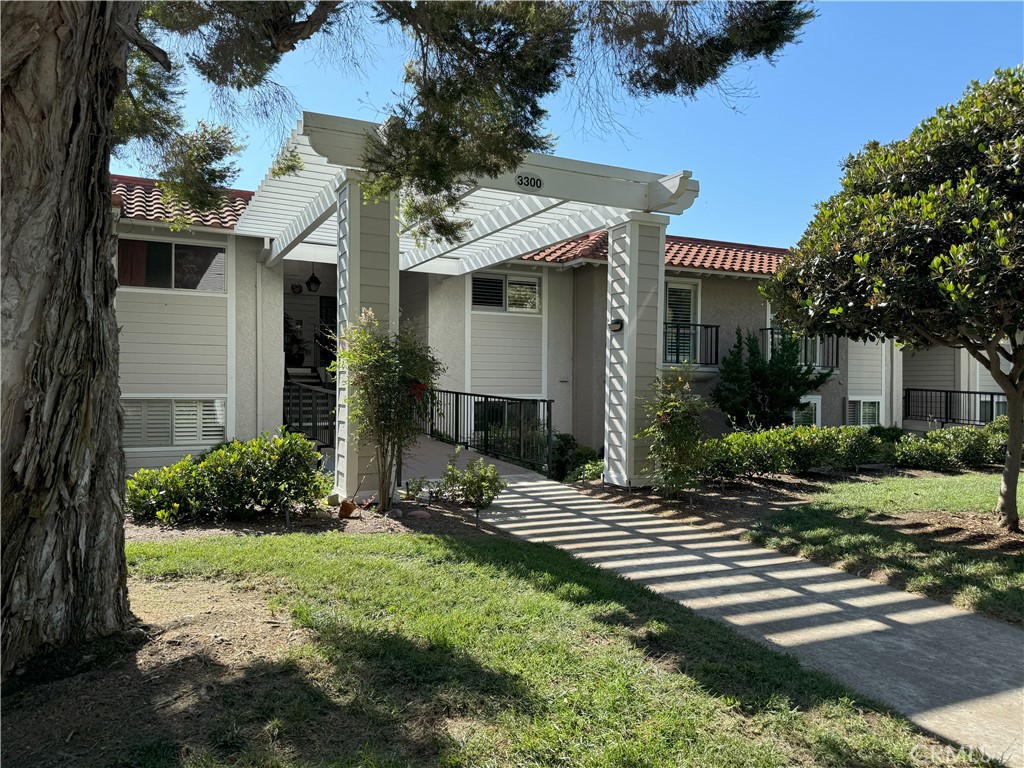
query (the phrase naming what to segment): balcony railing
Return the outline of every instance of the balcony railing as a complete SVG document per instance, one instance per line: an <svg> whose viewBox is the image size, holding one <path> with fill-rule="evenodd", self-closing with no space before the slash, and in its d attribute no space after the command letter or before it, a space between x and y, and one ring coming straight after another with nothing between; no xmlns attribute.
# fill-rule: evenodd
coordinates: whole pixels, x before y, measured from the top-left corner
<svg viewBox="0 0 1024 768"><path fill-rule="evenodd" d="M799 344L799 362L803 365L810 365L821 368L837 368L839 364L839 338L835 336L811 337L795 336ZM769 357L772 350L776 349L783 339L794 337L791 332L781 328L762 328L760 331L762 348Z"/></svg>
<svg viewBox="0 0 1024 768"><path fill-rule="evenodd" d="M336 391L288 380L284 383L284 422L289 428L302 433L321 445L334 447L336 430Z"/></svg>
<svg viewBox="0 0 1024 768"><path fill-rule="evenodd" d="M522 466L543 470L550 464L552 440L552 400L502 397L444 390L436 390L432 393L429 416L422 426L425 433L434 439L471 448L480 453L491 456Z"/></svg>
<svg viewBox="0 0 1024 768"><path fill-rule="evenodd" d="M909 388L904 390L904 420L915 420L937 422L943 424L963 424L984 425L1007 413L1007 400L1005 394L974 391L940 390Z"/></svg>
<svg viewBox="0 0 1024 768"><path fill-rule="evenodd" d="M664 364L688 364L700 366L718 366L719 325L689 324L666 322L664 326Z"/></svg>

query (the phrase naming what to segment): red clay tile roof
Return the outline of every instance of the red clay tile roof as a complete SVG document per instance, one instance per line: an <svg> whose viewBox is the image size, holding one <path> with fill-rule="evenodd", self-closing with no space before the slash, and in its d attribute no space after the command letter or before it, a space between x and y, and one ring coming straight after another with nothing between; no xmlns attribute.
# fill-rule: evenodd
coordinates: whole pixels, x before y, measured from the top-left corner
<svg viewBox="0 0 1024 768"><path fill-rule="evenodd" d="M665 262L668 267L770 276L776 272L781 257L787 253L786 249L678 236L667 234ZM567 263L581 259L607 261L607 231L600 231L536 251L521 258L528 261L552 263Z"/></svg>
<svg viewBox="0 0 1024 768"><path fill-rule="evenodd" d="M112 206L120 208L123 217L156 221L166 221L172 214L162 201L161 194L154 179L149 179L111 174L111 188ZM254 192L239 190L226 190L227 199L220 210L201 214L193 213L186 205L186 213L191 213L192 225L218 228L233 229L252 197Z"/></svg>

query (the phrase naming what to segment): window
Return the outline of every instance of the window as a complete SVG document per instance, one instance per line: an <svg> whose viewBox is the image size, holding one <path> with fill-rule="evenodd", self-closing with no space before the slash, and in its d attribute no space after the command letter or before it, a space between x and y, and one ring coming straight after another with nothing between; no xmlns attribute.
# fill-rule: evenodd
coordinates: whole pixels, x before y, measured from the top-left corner
<svg viewBox="0 0 1024 768"><path fill-rule="evenodd" d="M1007 415L1007 401L1005 395L996 395L989 397L983 395L979 405L979 420L984 423L992 422L997 417Z"/></svg>
<svg viewBox="0 0 1024 768"><path fill-rule="evenodd" d="M699 329L696 324L697 285L690 283L666 283L665 301L664 350L664 361L673 364L698 362L696 357L699 346Z"/></svg>
<svg viewBox="0 0 1024 768"><path fill-rule="evenodd" d="M226 435L226 401L222 399L159 399L125 398L121 402L124 413L124 447L131 448L213 444L223 441Z"/></svg>
<svg viewBox="0 0 1024 768"><path fill-rule="evenodd" d="M876 400L849 400L848 405L847 423L850 425L871 426L876 426L880 424L880 402Z"/></svg>
<svg viewBox="0 0 1024 768"><path fill-rule="evenodd" d="M222 248L186 243L174 243L121 239L118 243L118 259L117 263L118 283L122 286L174 289L216 293L225 293L227 283L226 266L226 253Z"/></svg>
<svg viewBox="0 0 1024 768"><path fill-rule="evenodd" d="M795 426L821 426L821 396L804 396L802 400L803 405L797 408L792 411L791 423Z"/></svg>
<svg viewBox="0 0 1024 768"><path fill-rule="evenodd" d="M472 276L472 309L478 310L505 311L519 313L539 313L541 309L540 290L540 278L483 274Z"/></svg>

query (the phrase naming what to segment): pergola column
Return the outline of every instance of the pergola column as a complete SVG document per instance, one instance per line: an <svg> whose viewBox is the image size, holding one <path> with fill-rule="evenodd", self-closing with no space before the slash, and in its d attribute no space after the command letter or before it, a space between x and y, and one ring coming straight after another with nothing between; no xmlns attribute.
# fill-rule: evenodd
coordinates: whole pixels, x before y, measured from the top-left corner
<svg viewBox="0 0 1024 768"><path fill-rule="evenodd" d="M605 395L605 482L626 487L644 483L643 468L647 459L647 445L635 438L643 423L643 403L658 372L662 345L662 310L664 291L664 273L665 234L669 218L663 215L630 212L608 222L608 267ZM621 330L613 330L621 320Z"/></svg>
<svg viewBox="0 0 1024 768"><path fill-rule="evenodd" d="M339 333L349 324L357 321L363 309L371 309L382 327L397 333L399 318L399 243L394 200L375 203L364 202L361 186L362 174L347 170L341 178L338 190L337 316ZM355 439L354 428L349 420L346 399L348 394L347 375L340 369L337 376L337 415L335 477L335 491L347 497L367 498L375 493L378 485L378 469L373 461L373 447Z"/></svg>

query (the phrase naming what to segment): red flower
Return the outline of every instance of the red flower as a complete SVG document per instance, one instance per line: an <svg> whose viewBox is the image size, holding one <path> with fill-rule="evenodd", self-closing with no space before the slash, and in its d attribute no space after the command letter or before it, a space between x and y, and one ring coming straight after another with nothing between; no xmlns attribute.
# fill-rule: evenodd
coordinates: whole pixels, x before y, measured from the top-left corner
<svg viewBox="0 0 1024 768"><path fill-rule="evenodd" d="M421 401L426 390L426 386L419 382L413 382L411 386L411 390L413 396L417 402Z"/></svg>

